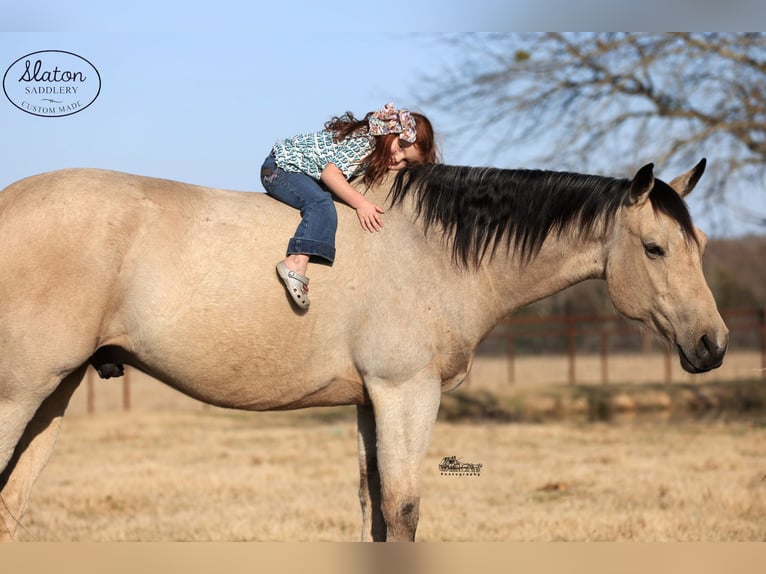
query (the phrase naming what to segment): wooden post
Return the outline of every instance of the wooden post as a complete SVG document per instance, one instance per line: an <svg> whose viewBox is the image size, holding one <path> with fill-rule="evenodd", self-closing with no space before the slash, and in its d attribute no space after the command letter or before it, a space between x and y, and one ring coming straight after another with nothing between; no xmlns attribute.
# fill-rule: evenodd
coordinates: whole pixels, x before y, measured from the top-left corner
<svg viewBox="0 0 766 574"><path fill-rule="evenodd" d="M574 320L567 316L566 321L567 350L568 358L568 382L573 385L576 384L575 346L575 325Z"/></svg>
<svg viewBox="0 0 766 574"><path fill-rule="evenodd" d="M88 367L86 372L87 408L87 413L92 415L95 410L95 396L93 374L94 376L94 371L92 367Z"/></svg>
<svg viewBox="0 0 766 574"><path fill-rule="evenodd" d="M668 384L672 383L672 357L670 348L666 346L664 353L664 360L665 382Z"/></svg>
<svg viewBox="0 0 766 574"><path fill-rule="evenodd" d="M122 387L123 411L130 411L131 407L131 400L130 377L130 367L125 367L123 378Z"/></svg>
<svg viewBox="0 0 766 574"><path fill-rule="evenodd" d="M608 361L609 333L606 329L601 332L601 346L600 350L601 360L601 382L605 385L609 383L608 374Z"/></svg>
<svg viewBox="0 0 766 574"><path fill-rule="evenodd" d="M515 384L515 351L513 334L509 332L506 336L507 348L506 346L507 355L508 381L511 385Z"/></svg>

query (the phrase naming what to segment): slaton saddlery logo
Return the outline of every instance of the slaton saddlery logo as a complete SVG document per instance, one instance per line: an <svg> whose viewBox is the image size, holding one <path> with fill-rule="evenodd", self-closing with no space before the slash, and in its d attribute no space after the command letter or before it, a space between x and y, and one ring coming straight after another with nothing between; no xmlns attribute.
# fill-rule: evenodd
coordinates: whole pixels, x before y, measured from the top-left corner
<svg viewBox="0 0 766 574"><path fill-rule="evenodd" d="M101 79L98 71L88 60L74 53L58 50L45 50L31 53L21 57L10 65L3 76L3 89L6 96L13 105L24 112L41 117L57 117L68 116L84 110L94 102L100 93Z"/></svg>

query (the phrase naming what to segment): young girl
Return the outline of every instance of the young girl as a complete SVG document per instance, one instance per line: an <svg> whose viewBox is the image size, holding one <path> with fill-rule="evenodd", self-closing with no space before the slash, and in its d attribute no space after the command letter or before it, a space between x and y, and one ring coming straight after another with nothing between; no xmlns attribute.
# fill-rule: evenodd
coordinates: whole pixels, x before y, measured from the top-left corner
<svg viewBox="0 0 766 574"><path fill-rule="evenodd" d="M331 264L335 255L335 234L337 226L337 215L333 200L333 195L355 209L362 228L373 233L381 229L384 210L352 187L348 180L361 174L367 186L379 182L389 170L398 170L412 164L437 162L437 153L431 123L425 116L396 108L390 102L383 109L367 114L359 121L350 112L326 122L324 130L277 141L262 167L261 181L268 194L301 211L302 220L288 244L287 257L277 264L277 272L296 304L303 309L309 308L307 268L310 258L314 257Z"/></svg>

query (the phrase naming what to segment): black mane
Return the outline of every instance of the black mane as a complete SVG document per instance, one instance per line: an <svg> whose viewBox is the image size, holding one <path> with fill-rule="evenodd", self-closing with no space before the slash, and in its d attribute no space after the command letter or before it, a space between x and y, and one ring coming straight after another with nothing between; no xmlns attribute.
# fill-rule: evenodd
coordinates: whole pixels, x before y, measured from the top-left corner
<svg viewBox="0 0 766 574"><path fill-rule="evenodd" d="M500 245L518 252L522 262L527 262L535 256L550 233L560 234L570 230L580 234L590 233L597 224L609 222L621 205L628 201L631 180L573 173L536 170L509 170L433 164L413 166L398 173L389 196L394 206L415 193L416 217L422 218L426 232L434 225L441 227L444 235L452 240L453 257L460 265L477 266L487 254L492 256ZM690 216L683 200L666 183L657 180L650 197L654 208L676 219L689 237L694 235Z"/></svg>

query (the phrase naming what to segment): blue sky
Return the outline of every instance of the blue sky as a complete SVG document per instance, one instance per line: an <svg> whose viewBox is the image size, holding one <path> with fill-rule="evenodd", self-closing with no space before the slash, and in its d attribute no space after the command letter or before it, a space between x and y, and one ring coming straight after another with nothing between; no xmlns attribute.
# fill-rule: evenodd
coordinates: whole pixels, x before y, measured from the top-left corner
<svg viewBox="0 0 766 574"><path fill-rule="evenodd" d="M139 0L129 6L81 0L58 5L10 6L0 22L0 74L22 55L41 50L66 50L88 59L99 71L103 87L97 100L83 112L60 118L40 118L22 112L0 95L0 166L0 188L28 175L65 167L100 167L231 189L261 191L257 176L262 160L276 139L320 128L329 117L350 110L359 116L389 101L427 113L437 129L451 125L456 116L420 107L422 74L437 69L455 55L436 40L441 32L472 26L483 30L543 28L543 23L583 25L583 9L599 5L599 0L584 0L584 4L552 0L546 4L487 0L476 5L454 0L423 0L409 6L329 1L288 3L264 10L252 2L225 0L199 10L181 2L151 3ZM488 163L474 143L455 136L441 140L445 162L475 165ZM522 147L517 151L518 167L526 164ZM631 17L631 8L619 14Z"/></svg>
<svg viewBox="0 0 766 574"><path fill-rule="evenodd" d="M0 177L2 187L26 175L66 167L82 166L114 169L232 189L261 190L257 178L261 162L276 139L321 128L326 119L349 110L360 116L391 101L400 106L426 112L437 126L450 124L449 114L440 116L417 105L421 73L440 65L449 56L444 46L435 41L439 34L347 33L313 41L307 37L285 35L281 29L206 35L150 32L132 33L0 33L0 73L19 57L40 50L64 50L83 56L99 70L102 87L98 98L87 110L62 118L40 118L21 112L4 98L0 98L0 123L8 137L0 138L0 156L6 158ZM467 154L468 141L441 140L445 158L454 163L481 163L483 158Z"/></svg>
<svg viewBox="0 0 766 574"><path fill-rule="evenodd" d="M275 139L317 129L331 116L350 110L359 115L392 101L401 106L414 106L413 88L423 61L435 61L433 56L412 55L422 41L395 36L352 34L322 40L321 44L287 38L279 31L263 31L258 34L244 33L216 34L203 38L183 33L43 34L4 34L0 36L0 59L8 64L32 51L54 49L70 51L88 59L99 71L103 89L91 107L70 117L42 118L23 113L4 99L0 102L0 121L7 136L0 141L0 154L7 159L0 174L3 185L32 173L65 167L82 166L116 169L234 189L260 189L256 174Z"/></svg>

